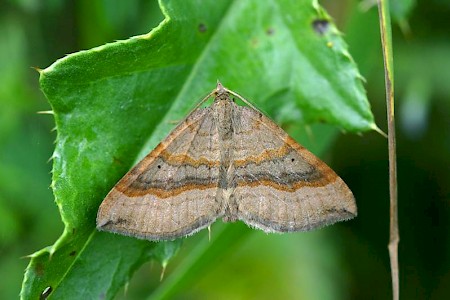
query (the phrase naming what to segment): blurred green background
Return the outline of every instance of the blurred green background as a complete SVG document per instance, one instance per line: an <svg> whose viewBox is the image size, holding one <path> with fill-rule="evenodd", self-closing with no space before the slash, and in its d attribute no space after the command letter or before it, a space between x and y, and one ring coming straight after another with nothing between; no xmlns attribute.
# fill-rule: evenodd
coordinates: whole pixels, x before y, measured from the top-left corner
<svg viewBox="0 0 450 300"><path fill-rule="evenodd" d="M2 0L0 4L0 276L0 299L14 299L18 297L24 270L29 260L25 256L53 243L62 232L63 228L50 188L51 176L50 158L56 134L53 130L53 116L35 113L51 109L38 87L38 74L32 67L44 68L66 54L147 32L163 19L156 1L122 1ZM310 233L271 236L239 226L247 232L233 249L227 249L227 257L214 257L204 270L183 275L194 276L189 286L181 287L177 299L389 299L391 295L389 261L387 249L389 222L387 140L375 133L360 135L341 135L322 158L336 170L352 189L357 200L360 215L355 220ZM401 295L402 299L450 299L450 85L450 1L442 0L420 1L395 1L392 12L396 20L393 33L397 113L400 243L399 250ZM334 18L350 47L350 51L367 81L366 86L378 126L386 132L383 66L381 55L377 9L367 5L368 1L320 1ZM159 285L160 265L149 262L138 271L125 290L119 293L118 298L139 299L146 297ZM191 253L204 237L204 233L186 239L180 253L167 267L166 277L177 270L186 254ZM220 223L212 234L220 231Z"/></svg>

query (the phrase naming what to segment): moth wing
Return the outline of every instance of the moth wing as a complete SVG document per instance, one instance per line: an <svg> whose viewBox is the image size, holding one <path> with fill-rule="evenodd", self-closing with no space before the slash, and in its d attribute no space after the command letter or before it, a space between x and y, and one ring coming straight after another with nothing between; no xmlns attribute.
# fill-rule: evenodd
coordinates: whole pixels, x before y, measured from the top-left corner
<svg viewBox="0 0 450 300"><path fill-rule="evenodd" d="M170 240L192 234L214 222L221 212L221 200L218 195L219 162L220 158L218 130L209 108L196 109L181 123L152 151L119 181L102 202L97 215L97 225L99 229L151 240Z"/></svg>
<svg viewBox="0 0 450 300"><path fill-rule="evenodd" d="M240 106L235 112L236 127L234 135L235 143L234 159L235 175L235 188L233 196L237 206L237 218L251 226L259 228L267 232L284 232L309 230L354 217L357 213L356 204L352 193L340 177L322 161L296 142L275 123L254 108Z"/></svg>

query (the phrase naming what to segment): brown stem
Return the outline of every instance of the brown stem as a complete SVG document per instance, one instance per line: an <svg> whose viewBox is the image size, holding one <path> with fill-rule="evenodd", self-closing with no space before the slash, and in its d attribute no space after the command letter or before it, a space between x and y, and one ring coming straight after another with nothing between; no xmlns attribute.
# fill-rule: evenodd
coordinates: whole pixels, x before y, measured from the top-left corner
<svg viewBox="0 0 450 300"><path fill-rule="evenodd" d="M387 108L388 135L389 167L390 205L390 238L388 247L390 259L393 294L393 300L399 300L399 278L398 255L399 232L398 227L397 196L398 198L397 183L396 148L395 128L394 107L393 67L392 60L393 60L392 47L392 43L388 35L386 23L390 31L390 23L388 19L390 17L388 12L387 1L378 0L378 5L380 24L381 36L385 74Z"/></svg>

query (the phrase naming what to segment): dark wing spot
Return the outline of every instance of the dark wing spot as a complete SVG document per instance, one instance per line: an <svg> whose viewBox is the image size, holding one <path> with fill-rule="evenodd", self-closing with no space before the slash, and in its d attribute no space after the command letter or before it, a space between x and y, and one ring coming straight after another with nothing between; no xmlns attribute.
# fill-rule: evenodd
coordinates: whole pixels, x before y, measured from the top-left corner
<svg viewBox="0 0 450 300"><path fill-rule="evenodd" d="M293 158L292 157L291 162L294 162L296 160Z"/></svg>
<svg viewBox="0 0 450 300"><path fill-rule="evenodd" d="M161 165L156 166L159 168L157 169L161 169Z"/></svg>
<svg viewBox="0 0 450 300"><path fill-rule="evenodd" d="M128 223L129 222L125 219L119 217L115 223L114 221L114 224L118 224L120 225Z"/></svg>

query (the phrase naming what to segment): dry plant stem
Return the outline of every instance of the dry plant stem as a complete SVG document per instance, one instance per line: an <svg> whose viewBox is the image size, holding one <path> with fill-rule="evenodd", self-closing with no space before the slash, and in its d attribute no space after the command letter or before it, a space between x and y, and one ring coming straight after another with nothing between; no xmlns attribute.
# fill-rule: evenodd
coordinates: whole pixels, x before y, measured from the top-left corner
<svg viewBox="0 0 450 300"><path fill-rule="evenodd" d="M388 132L389 163L390 187L390 239L388 247L390 258L393 293L393 300L399 300L399 278L398 255L399 232L398 227L397 196L398 198L397 185L396 149L395 129L394 106L393 66L392 61L392 43L389 38L387 30L390 30L390 25L386 29L386 24L390 24L389 20L385 20L389 17L387 5L387 1L382 0L378 0L378 4L380 23L381 38L382 44L384 63L385 75L387 110Z"/></svg>

